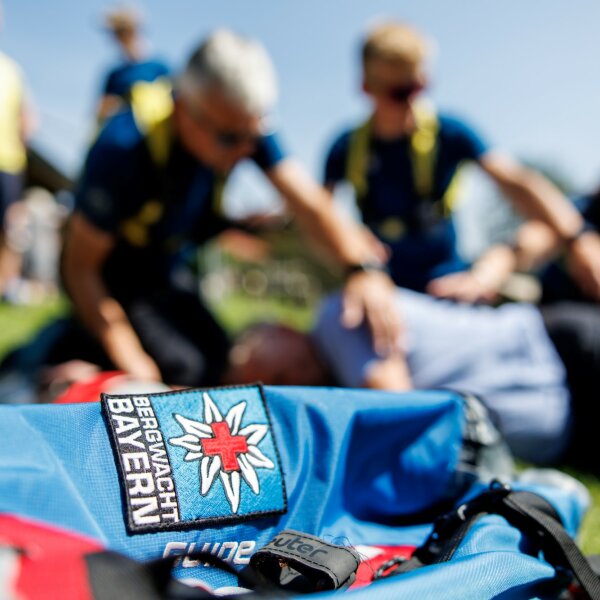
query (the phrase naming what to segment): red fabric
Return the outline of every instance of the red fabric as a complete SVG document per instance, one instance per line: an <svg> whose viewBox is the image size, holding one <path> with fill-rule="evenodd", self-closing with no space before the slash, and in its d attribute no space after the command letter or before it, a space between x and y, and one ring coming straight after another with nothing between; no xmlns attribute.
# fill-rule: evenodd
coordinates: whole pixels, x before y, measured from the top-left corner
<svg viewBox="0 0 600 600"><path fill-rule="evenodd" d="M374 546L362 547L360 546L355 549L364 557L358 569L356 579L351 588L361 587L372 583L374 574L379 567L389 560L396 557L409 558L411 557L416 547L412 546Z"/></svg>
<svg viewBox="0 0 600 600"><path fill-rule="evenodd" d="M101 372L90 379L80 382L73 383L62 395L55 399L53 403L58 404L95 402L100 400L100 394L107 391L117 383L121 378L126 379L127 375L120 371Z"/></svg>
<svg viewBox="0 0 600 600"><path fill-rule="evenodd" d="M51 526L11 515L0 515L0 545L16 549L19 553L17 578L12 584L15 589L9 591L9 596L25 600L94 600L88 582L88 578L84 555L90 553L105 550L100 543L90 538ZM10 582L0 582L4 585Z"/></svg>

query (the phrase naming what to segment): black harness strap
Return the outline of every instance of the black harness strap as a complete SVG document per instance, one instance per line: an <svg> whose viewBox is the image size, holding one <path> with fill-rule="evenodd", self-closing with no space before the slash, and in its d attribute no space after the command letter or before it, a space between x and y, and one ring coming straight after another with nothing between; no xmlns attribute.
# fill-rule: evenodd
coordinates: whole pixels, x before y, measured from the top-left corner
<svg viewBox="0 0 600 600"><path fill-rule="evenodd" d="M591 600L600 600L600 579L572 539L563 527L559 516L549 502L537 494L521 491L514 491L508 486L495 481L490 485L490 489L435 521L433 531L423 545L416 550L410 559L396 564L384 564L376 574L375 579L410 572L423 566L445 562L451 559L471 528L481 517L491 514L497 514L503 517L513 526L523 532L547 561L555 567L564 568L571 571Z"/></svg>

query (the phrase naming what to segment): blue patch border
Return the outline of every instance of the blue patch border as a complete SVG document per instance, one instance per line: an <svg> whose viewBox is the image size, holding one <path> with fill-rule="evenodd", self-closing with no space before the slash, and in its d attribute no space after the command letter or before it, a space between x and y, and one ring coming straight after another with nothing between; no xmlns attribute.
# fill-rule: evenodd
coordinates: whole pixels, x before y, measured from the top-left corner
<svg viewBox="0 0 600 600"><path fill-rule="evenodd" d="M101 393L100 400L101 408L117 469L125 525L129 534L140 534L155 533L163 531L182 531L198 529L198 526L232 524L285 514L288 510L288 500L285 479L279 451L273 430L271 416L266 399L262 382L257 382L252 384L201 388L187 388L171 391L146 394L144 393L117 394ZM125 481L125 469L120 451L118 447L117 437L109 413L107 405L108 399L120 398L145 397L150 399L181 395L182 394L232 390L249 389L257 390L264 410L271 435L275 456L275 460L281 479L283 507L276 509L246 513L242 515L220 516L195 519L171 524L167 523L161 523L157 525L137 525L133 522L131 509L129 505L127 489ZM176 482L174 481L176 494ZM172 469L169 458L169 465Z"/></svg>

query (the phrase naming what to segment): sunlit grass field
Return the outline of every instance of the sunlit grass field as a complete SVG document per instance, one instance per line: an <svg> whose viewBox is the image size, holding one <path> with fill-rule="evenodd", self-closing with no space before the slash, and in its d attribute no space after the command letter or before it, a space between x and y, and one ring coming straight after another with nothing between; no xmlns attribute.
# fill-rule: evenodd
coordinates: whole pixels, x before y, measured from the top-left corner
<svg viewBox="0 0 600 600"><path fill-rule="evenodd" d="M235 333L251 323L258 321L273 320L284 321L298 328L305 329L310 326L312 315L310 308L276 300L260 300L237 296L232 296L227 301L216 303L213 307L217 315L228 331ZM40 326L50 319L67 311L68 307L64 300L58 300L39 306L28 307L0 305L0 357L10 349L31 337ZM586 485L592 497L592 505L585 519L580 538L584 552L588 554L600 553L600 479L592 475L568 470Z"/></svg>

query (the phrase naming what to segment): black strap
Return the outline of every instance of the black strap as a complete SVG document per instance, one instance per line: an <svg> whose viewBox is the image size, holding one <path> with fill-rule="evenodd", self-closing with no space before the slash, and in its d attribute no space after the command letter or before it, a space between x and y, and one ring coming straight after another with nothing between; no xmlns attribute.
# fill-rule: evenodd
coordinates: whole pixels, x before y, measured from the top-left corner
<svg viewBox="0 0 600 600"><path fill-rule="evenodd" d="M600 579L563 526L559 516L550 503L540 496L529 492L511 490L509 486L492 481L490 489L472 500L460 506L456 510L437 519L432 533L423 545L416 550L411 558L396 565L384 565L376 574L376 578L406 573L426 565L441 563L450 560L474 523L487 514L500 514L512 525L522 531L535 546L538 552L543 552L545 560L556 567L569 569L591 600L600 600Z"/></svg>
<svg viewBox="0 0 600 600"><path fill-rule="evenodd" d="M258 575L283 589L304 593L341 589L347 587L355 580L356 572L360 564L360 557L354 549L325 542L318 537L292 530L286 530L281 532L265 546L255 553L250 560L250 567Z"/></svg>
<svg viewBox="0 0 600 600"><path fill-rule="evenodd" d="M174 555L147 562L139 562L118 553L107 551L85 555L88 572L88 578L95 600L138 600L142 598L149 600L206 600L215 598L215 594L200 588L191 587L180 582L173 577L173 569L182 556ZM228 595L229 598L236 598L268 600L270 598L281 600L286 594L268 582L259 580L252 571L246 569L238 571L223 559L204 551L195 551L185 555L186 559L197 560L236 576L240 586L254 591L250 593L243 592Z"/></svg>
<svg viewBox="0 0 600 600"><path fill-rule="evenodd" d="M236 576L240 586L253 592L229 595L226 597L249 599L258 598L262 600L286 598L289 592L307 593L345 588L353 582L360 562L360 557L354 549L327 543L314 536L290 530L286 530L277 535L269 544L254 554L248 567L240 571L219 557L204 551L195 551L185 555L187 559L200 561ZM207 600L216 596L203 589L188 587L173 577L173 570L181 556L173 555L147 562L139 562L114 552L100 552L85 555L89 581L95 600L136 600L140 598L151 600Z"/></svg>
<svg viewBox="0 0 600 600"><path fill-rule="evenodd" d="M530 505L526 496L515 492L505 498L504 503L510 514L503 514L510 523L517 526L521 523L523 527L533 525L538 528L541 539L541 544L546 560L555 566L567 567L571 570L581 586L589 596L591 600L600 600L600 580L588 561L562 526L561 522L548 517L545 513Z"/></svg>
<svg viewBox="0 0 600 600"><path fill-rule="evenodd" d="M86 555L84 559L87 569L89 587L94 600L136 600L143 598L150 600L162 600L162 596L156 588L155 583L148 575L145 565L115 552L106 551Z"/></svg>

